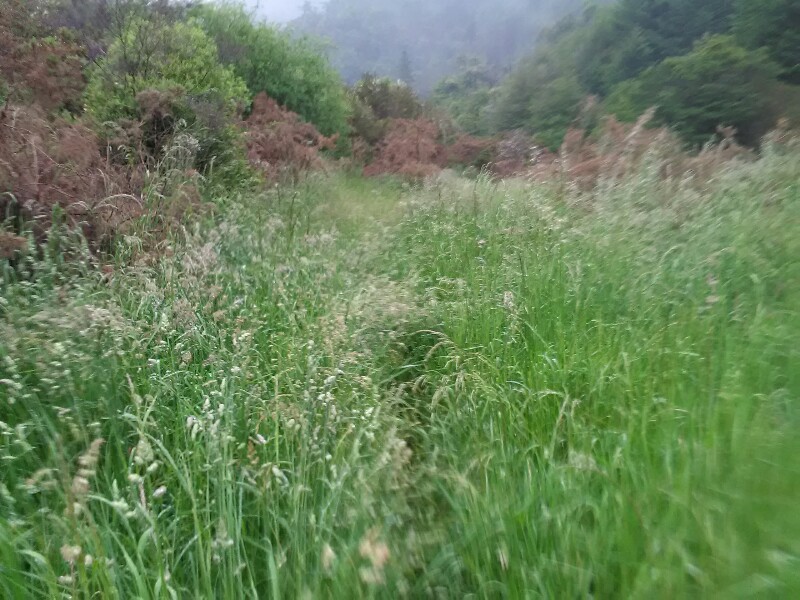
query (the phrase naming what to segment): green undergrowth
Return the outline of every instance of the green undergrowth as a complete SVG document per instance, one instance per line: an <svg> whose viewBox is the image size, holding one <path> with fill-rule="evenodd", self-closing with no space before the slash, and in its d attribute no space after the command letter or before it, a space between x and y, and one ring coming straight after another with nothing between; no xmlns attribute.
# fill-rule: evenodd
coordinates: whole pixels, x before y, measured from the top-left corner
<svg viewBox="0 0 800 600"><path fill-rule="evenodd" d="M311 178L293 187L225 197L217 222L199 224L170 249L97 273L42 256L4 270L0 321L0 598L281 598L791 597L800 591L798 424L800 305L800 153L773 150L757 163L733 165L710 181L662 182L655 167L587 194L512 181L467 180L449 176L418 186L335 174ZM127 238L121 255L131 254L138 240Z"/></svg>

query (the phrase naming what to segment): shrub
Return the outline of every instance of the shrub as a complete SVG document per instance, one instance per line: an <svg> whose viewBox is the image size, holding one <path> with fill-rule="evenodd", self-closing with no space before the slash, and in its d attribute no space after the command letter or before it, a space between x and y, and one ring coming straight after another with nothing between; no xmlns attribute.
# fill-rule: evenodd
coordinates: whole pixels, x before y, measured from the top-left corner
<svg viewBox="0 0 800 600"><path fill-rule="evenodd" d="M414 179L421 179L438 173L447 163L447 151L439 141L441 134L439 127L434 121L423 119L393 119L388 123L386 137L377 145L374 161L364 169L365 176L373 176L385 174L395 174Z"/></svg>
<svg viewBox="0 0 800 600"><path fill-rule="evenodd" d="M42 26L40 6L35 2L23 2L19 0L0 0L0 101L9 100L27 104L36 103L49 112L64 108L77 113L80 109L80 101L85 83L83 75L84 57L83 49L65 32L53 32Z"/></svg>
<svg viewBox="0 0 800 600"><path fill-rule="evenodd" d="M10 107L0 109L0 191L0 221L10 218L12 227L23 232L30 228L37 242L44 243L58 215L63 215L66 225L79 229L94 249L107 248L111 238L123 231L140 211L141 203L128 193L138 191L137 173L106 164L100 151L96 134L79 123L51 122L39 108Z"/></svg>
<svg viewBox="0 0 800 600"><path fill-rule="evenodd" d="M154 137L145 141L145 146L156 152L164 146L160 139L181 129L197 139L197 166L202 169L208 166L213 158L228 149L236 136L229 121L240 112L249 99L247 86L230 68L220 64L217 49L212 39L196 23L171 23L153 14L149 20L134 18L111 45L105 58L92 70L86 96L87 111L99 123L142 118L144 113L152 113L142 102L142 93L150 89L170 96L167 109L159 111L163 118L152 124Z"/></svg>
<svg viewBox="0 0 800 600"><path fill-rule="evenodd" d="M345 133L347 129L348 104L345 91L338 75L330 66L321 51L308 40L292 38L288 33L279 31L264 24L254 24L241 7L200 5L191 12L201 26L217 43L223 63L230 65L236 74L244 80L253 95L264 92L279 103L315 125L324 134Z"/></svg>
<svg viewBox="0 0 800 600"><path fill-rule="evenodd" d="M415 119L421 116L424 111L422 104L411 87L402 82L367 74L350 91L350 123L353 133L371 145L375 144L385 136L390 119Z"/></svg>
<svg viewBox="0 0 800 600"><path fill-rule="evenodd" d="M320 134L314 126L301 120L298 115L281 107L263 92L255 97L252 111L246 121L245 141L250 162L254 166L270 181L297 181L302 173L323 167L320 150L333 149L337 141L335 137L328 138Z"/></svg>

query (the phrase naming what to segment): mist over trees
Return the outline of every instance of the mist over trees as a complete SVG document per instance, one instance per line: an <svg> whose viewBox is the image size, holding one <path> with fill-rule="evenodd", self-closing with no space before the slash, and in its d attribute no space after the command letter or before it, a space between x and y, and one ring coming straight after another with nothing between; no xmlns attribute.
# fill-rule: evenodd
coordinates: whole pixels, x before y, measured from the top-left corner
<svg viewBox="0 0 800 600"><path fill-rule="evenodd" d="M541 31L562 17L581 8L585 0L405 0L331 0L319 7L307 2L303 15L291 24L297 31L330 40L330 58L348 83L354 83L366 72L402 79L424 94L430 92L441 79L457 71L468 56L483 61L497 75L533 49Z"/></svg>
<svg viewBox="0 0 800 600"><path fill-rule="evenodd" d="M499 86L491 90L490 101L478 115L456 114L474 130L499 131L523 128L551 147L558 147L568 126L592 127L591 120L604 111L632 121L651 106L657 107L654 124L671 126L692 146L711 140L720 125L736 128L740 142L753 146L782 117L796 118L800 97L800 67L800 3L795 0L771 0L756 3L749 0L623 0L606 7L591 6L567 18L543 35L536 50L525 58ZM486 97L487 90L479 86L468 93ZM459 107L452 97L444 97L445 105ZM439 96L446 90L440 85Z"/></svg>
<svg viewBox="0 0 800 600"><path fill-rule="evenodd" d="M258 20L266 20L273 23L285 23L297 18L303 13L303 7L307 4L319 4L325 0L240 0L241 5Z"/></svg>

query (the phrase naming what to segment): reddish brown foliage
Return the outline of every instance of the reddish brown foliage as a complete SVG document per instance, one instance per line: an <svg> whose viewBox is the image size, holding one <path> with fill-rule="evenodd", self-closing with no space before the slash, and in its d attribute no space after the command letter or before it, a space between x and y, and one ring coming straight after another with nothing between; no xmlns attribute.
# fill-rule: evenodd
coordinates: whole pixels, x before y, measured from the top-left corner
<svg viewBox="0 0 800 600"><path fill-rule="evenodd" d="M443 167L454 166L485 168L497 177L510 177L527 173L532 164L552 160L552 154L536 146L532 138L521 132L513 132L500 139L494 138L480 138L461 134L449 145L441 144L442 132L436 121L421 119L397 119L389 121L388 132L374 148L375 160L365 168L364 175L371 176L386 174L394 174L414 178L422 178L437 174Z"/></svg>
<svg viewBox="0 0 800 600"><path fill-rule="evenodd" d="M495 140L487 138L480 138L464 134L461 134L452 144L447 147L447 163L454 166L470 166L481 169L491 164L493 161L496 150L496 144Z"/></svg>
<svg viewBox="0 0 800 600"><path fill-rule="evenodd" d="M312 125L302 121L297 114L281 107L263 92L255 98L252 111L245 123L245 140L249 159L253 165L261 169L269 180L274 181L286 178L297 179L301 172L323 168L323 162L319 150L335 148L336 137L326 138Z"/></svg>
<svg viewBox="0 0 800 600"><path fill-rule="evenodd" d="M439 142L440 132L438 125L434 121L423 119L393 119L389 121L386 136L375 146L375 160L363 170L366 176L373 176L385 174L394 174L414 178L422 178L436 174L449 163L447 149Z"/></svg>
<svg viewBox="0 0 800 600"><path fill-rule="evenodd" d="M498 177L513 177L526 173L533 167L543 164L548 164L554 160L554 155L544 147L537 145L534 139L522 131L514 131L507 134L496 144L493 162L491 166L492 173Z"/></svg>
<svg viewBox="0 0 800 600"><path fill-rule="evenodd" d="M5 192L0 199L0 214L16 218L18 223L31 223L36 240L43 240L52 223L54 212L62 212L67 225L80 228L88 240L97 247L141 213L141 203L132 196L120 193L134 185L128 174L107 164L100 153L98 139L90 130L78 124L49 124L42 113L34 109L8 107L0 112L0 189Z"/></svg>
<svg viewBox="0 0 800 600"><path fill-rule="evenodd" d="M0 260L13 258L19 252L23 251L27 246L27 238L11 234L0 230Z"/></svg>
<svg viewBox="0 0 800 600"><path fill-rule="evenodd" d="M0 5L0 75L8 84L14 99L28 103L36 103L49 112L61 108L78 111L85 84L83 72L84 54L82 47L61 34L44 37L45 32L38 29L33 11L34 6L24 0L4 0Z"/></svg>
<svg viewBox="0 0 800 600"><path fill-rule="evenodd" d="M654 115L652 110L646 113L634 124L622 124L613 117L607 118L599 136L592 141L582 129L572 129L567 132L558 156L548 156L532 165L526 172L529 177L539 180L551 180L557 177L584 190L594 188L600 180L613 180L640 169L644 161L651 158L657 162L660 176L665 178L680 177L691 174L699 181L705 181L722 164L738 158L748 158L752 154L734 141L736 131L729 128L720 128L721 143L705 148L699 155L690 155L683 149L679 140L668 130L661 128L654 129L646 127Z"/></svg>

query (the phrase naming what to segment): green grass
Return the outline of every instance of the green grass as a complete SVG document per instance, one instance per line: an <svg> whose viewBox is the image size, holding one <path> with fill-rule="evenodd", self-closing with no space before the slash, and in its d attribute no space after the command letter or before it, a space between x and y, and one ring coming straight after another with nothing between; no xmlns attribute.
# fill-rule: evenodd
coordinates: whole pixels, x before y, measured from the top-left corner
<svg viewBox="0 0 800 600"><path fill-rule="evenodd" d="M800 153L771 153L755 164L733 166L708 182L664 183L647 171L588 195L514 182L446 178L419 187L332 174L259 195L225 197L222 221L201 225L173 251L118 267L111 279L53 257L27 262L22 279L5 267L0 312L0 598L379 598L792 597L800 593L799 465L800 383Z"/></svg>

